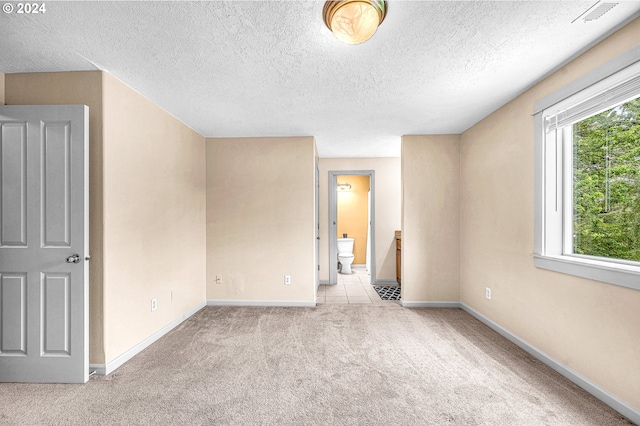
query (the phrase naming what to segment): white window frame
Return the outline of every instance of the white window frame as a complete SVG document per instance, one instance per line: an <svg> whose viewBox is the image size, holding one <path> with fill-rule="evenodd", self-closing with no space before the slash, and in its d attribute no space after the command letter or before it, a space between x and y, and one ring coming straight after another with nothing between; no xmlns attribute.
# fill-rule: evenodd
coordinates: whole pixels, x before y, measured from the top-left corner
<svg viewBox="0 0 640 426"><path fill-rule="evenodd" d="M640 75L640 44L632 49L601 66L565 87L536 102L534 114L535 166L535 210L534 263L536 267L640 290L640 262L629 261L574 254L572 233L573 223L573 184L573 161L571 126L562 123L563 115L580 104L584 105L604 92L610 93L623 87L630 79ZM609 109L615 101L606 101L595 106L603 111ZM560 129L555 131L554 119ZM639 90L634 97L640 95ZM635 85L632 91L636 91Z"/></svg>

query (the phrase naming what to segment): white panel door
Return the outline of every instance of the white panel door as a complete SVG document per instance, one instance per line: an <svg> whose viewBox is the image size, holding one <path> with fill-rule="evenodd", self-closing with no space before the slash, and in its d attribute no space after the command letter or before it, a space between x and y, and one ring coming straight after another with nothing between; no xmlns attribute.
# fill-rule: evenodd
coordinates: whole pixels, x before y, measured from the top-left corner
<svg viewBox="0 0 640 426"><path fill-rule="evenodd" d="M88 378L88 107L80 105L64 106L0 106L0 382L85 383Z"/></svg>

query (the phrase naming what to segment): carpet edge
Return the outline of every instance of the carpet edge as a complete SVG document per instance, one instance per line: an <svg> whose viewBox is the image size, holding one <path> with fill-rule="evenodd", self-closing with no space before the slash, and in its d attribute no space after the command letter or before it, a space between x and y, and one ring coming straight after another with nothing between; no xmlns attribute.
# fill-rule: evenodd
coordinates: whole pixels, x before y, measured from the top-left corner
<svg viewBox="0 0 640 426"><path fill-rule="evenodd" d="M236 306L259 307L316 307L316 301L289 301L267 300L249 300L227 299L210 299L205 303L209 306Z"/></svg>
<svg viewBox="0 0 640 426"><path fill-rule="evenodd" d="M143 340L109 362L105 364L90 364L90 370L94 370L96 375L104 376L109 374L151 345L159 339L206 306L206 302L200 302L193 308L181 315L173 321Z"/></svg>
<svg viewBox="0 0 640 426"><path fill-rule="evenodd" d="M464 303L459 302L459 307L495 331L499 334L519 347L549 367L586 391L628 419L636 425L640 425L640 410L632 406L605 389L563 364L509 331Z"/></svg>

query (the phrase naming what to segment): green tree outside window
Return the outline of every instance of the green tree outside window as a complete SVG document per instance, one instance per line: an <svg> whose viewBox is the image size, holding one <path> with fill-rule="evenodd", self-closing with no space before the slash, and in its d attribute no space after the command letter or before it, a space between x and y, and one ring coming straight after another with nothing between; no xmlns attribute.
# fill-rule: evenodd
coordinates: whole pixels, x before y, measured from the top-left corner
<svg viewBox="0 0 640 426"><path fill-rule="evenodd" d="M640 97L573 124L573 195L574 199L573 220L573 253L625 260L640 261Z"/></svg>

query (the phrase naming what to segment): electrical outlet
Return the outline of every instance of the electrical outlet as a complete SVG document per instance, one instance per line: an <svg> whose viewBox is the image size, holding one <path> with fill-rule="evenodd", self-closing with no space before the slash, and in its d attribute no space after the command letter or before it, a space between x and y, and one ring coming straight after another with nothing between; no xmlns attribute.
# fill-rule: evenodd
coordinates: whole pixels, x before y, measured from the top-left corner
<svg viewBox="0 0 640 426"><path fill-rule="evenodd" d="M224 283L222 281L222 276L220 275L216 275L216 281L215 279L216 284L220 284Z"/></svg>
<svg viewBox="0 0 640 426"><path fill-rule="evenodd" d="M155 311L157 308L157 299L152 299L151 302L151 311Z"/></svg>
<svg viewBox="0 0 640 426"><path fill-rule="evenodd" d="M485 291L485 295L486 299L492 300L491 299L491 288L487 287L486 287Z"/></svg>
<svg viewBox="0 0 640 426"><path fill-rule="evenodd" d="M286 285L290 285L291 283L291 276L289 275L285 275L284 278L284 284Z"/></svg>

